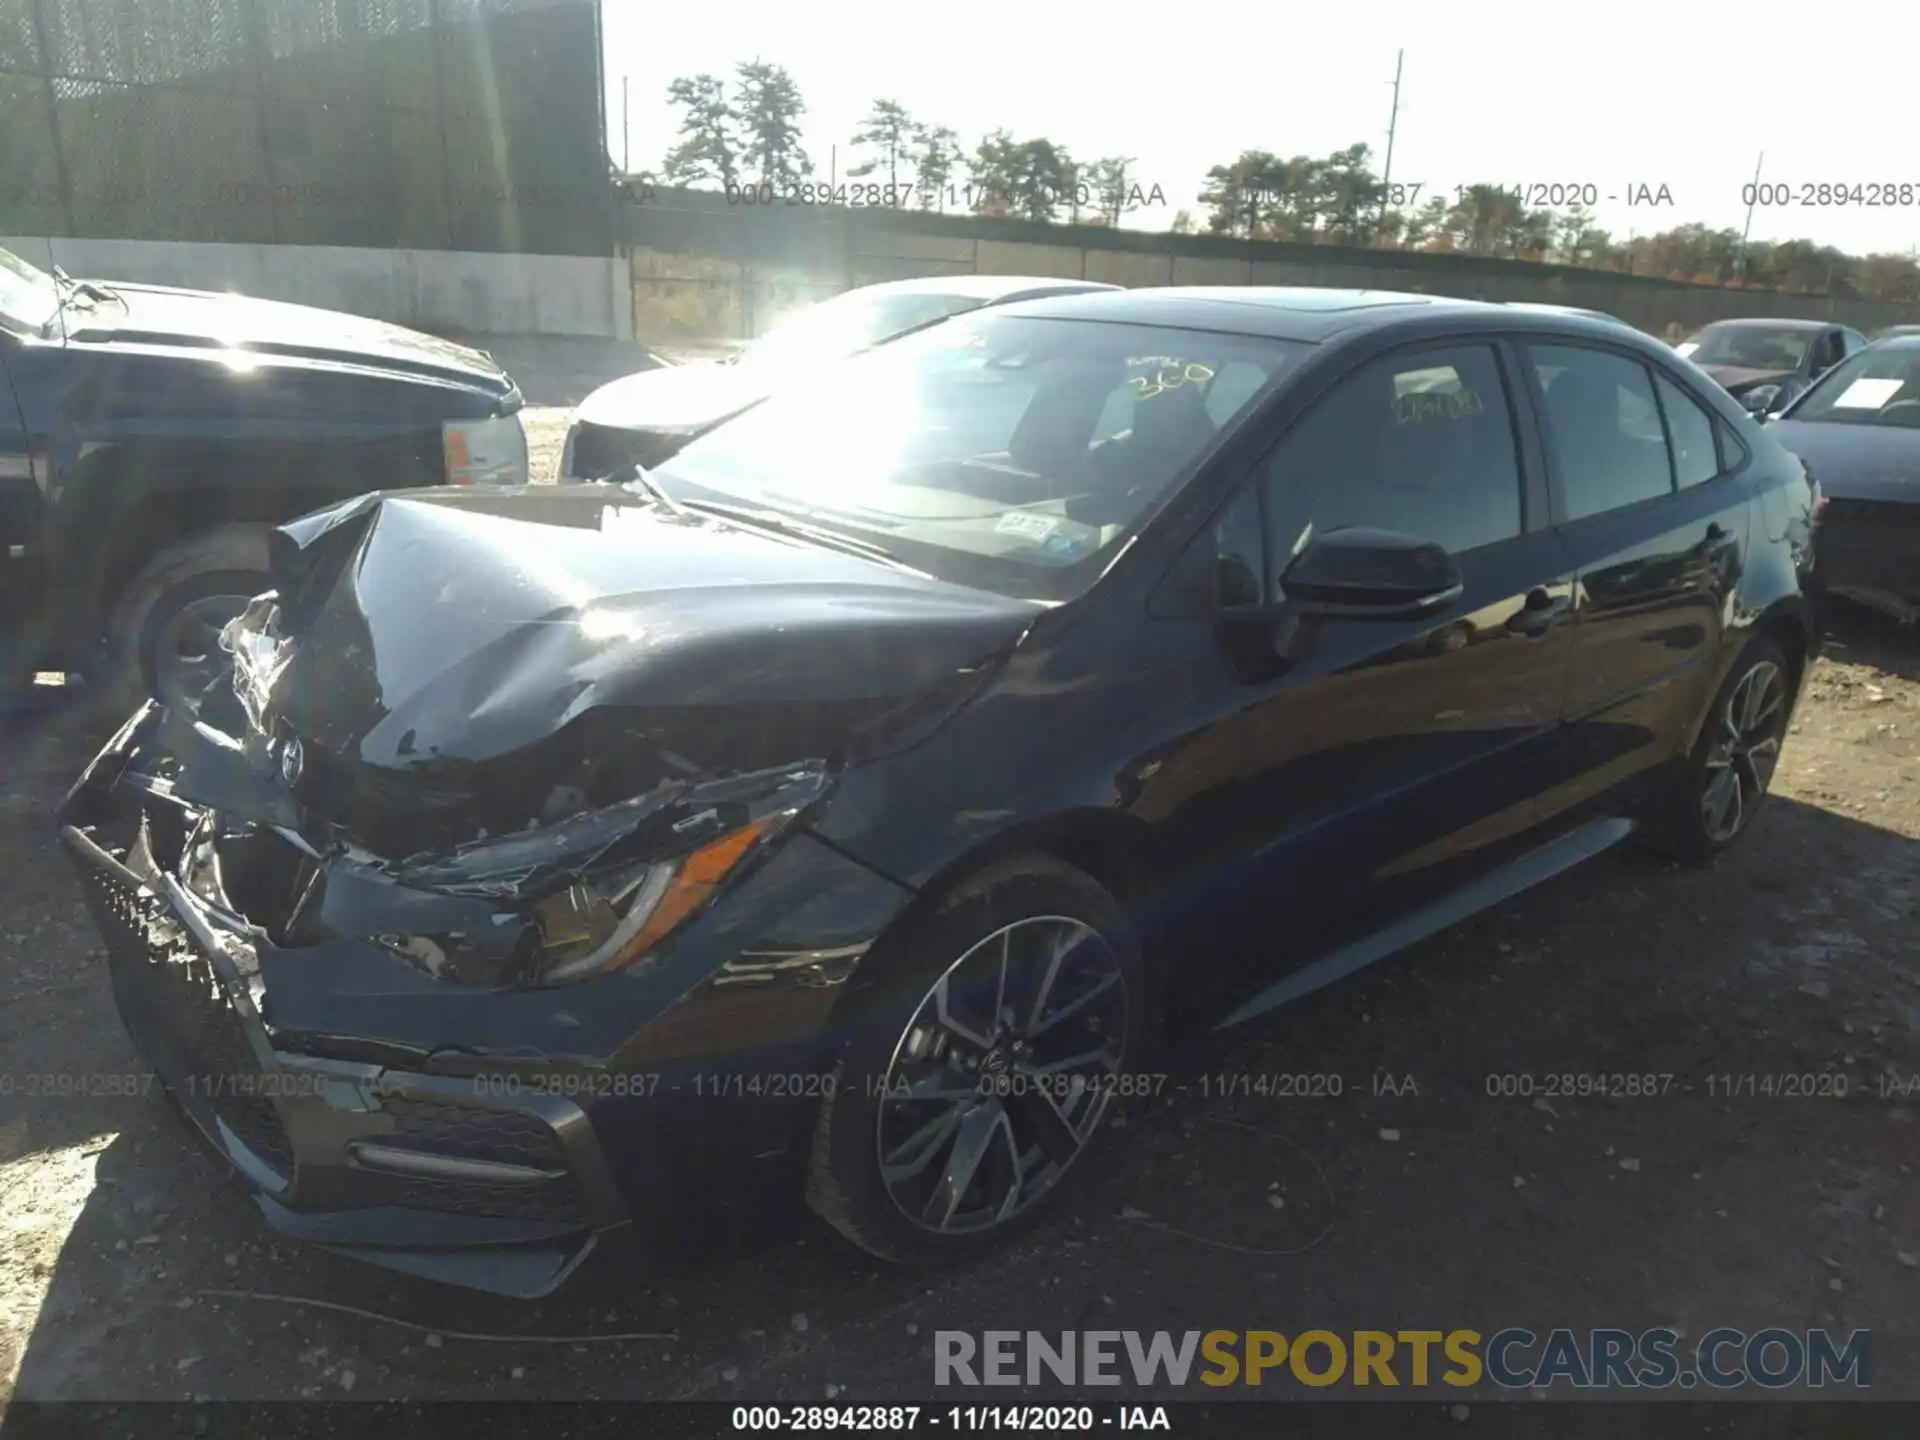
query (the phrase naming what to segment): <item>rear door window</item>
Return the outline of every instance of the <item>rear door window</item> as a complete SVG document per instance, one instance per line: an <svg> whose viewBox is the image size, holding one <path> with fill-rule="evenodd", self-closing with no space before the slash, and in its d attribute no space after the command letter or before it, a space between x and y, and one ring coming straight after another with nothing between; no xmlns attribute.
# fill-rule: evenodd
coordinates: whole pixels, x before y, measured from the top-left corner
<svg viewBox="0 0 1920 1440"><path fill-rule="evenodd" d="M1664 428L1648 370L1637 361L1605 351L1570 346L1528 345L1524 348L1544 396L1546 438L1563 490L1566 519L1572 522L1673 492L1673 475Z"/></svg>

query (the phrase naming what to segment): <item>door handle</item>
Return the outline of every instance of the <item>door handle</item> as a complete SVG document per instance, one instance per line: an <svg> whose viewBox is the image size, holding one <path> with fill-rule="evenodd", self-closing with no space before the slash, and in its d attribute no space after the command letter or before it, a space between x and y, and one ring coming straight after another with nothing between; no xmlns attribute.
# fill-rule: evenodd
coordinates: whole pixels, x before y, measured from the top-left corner
<svg viewBox="0 0 1920 1440"><path fill-rule="evenodd" d="M1542 587L1528 592L1522 609L1509 619L1506 626L1508 632L1533 638L1544 635L1556 620L1570 609L1571 599L1568 595L1555 595Z"/></svg>

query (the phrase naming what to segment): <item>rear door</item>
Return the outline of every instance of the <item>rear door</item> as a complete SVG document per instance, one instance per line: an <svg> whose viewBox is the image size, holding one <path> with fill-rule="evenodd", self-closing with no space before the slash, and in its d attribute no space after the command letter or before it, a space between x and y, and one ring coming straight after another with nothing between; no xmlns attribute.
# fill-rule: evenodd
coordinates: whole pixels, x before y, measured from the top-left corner
<svg viewBox="0 0 1920 1440"><path fill-rule="evenodd" d="M1542 422L1557 530L1576 575L1575 620L1565 708L1567 752L1575 772L1569 803L1612 805L1619 787L1641 780L1654 767L1687 753L1691 725L1710 697L1746 539L1749 507L1736 470L1745 457L1737 439L1686 388L1630 351L1614 351L1583 340L1522 345L1527 388Z"/></svg>

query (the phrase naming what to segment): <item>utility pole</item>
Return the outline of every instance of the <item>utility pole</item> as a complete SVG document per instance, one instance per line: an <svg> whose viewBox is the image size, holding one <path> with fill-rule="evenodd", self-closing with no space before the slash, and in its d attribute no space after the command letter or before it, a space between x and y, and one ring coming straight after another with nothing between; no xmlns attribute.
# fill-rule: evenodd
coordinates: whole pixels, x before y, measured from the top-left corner
<svg viewBox="0 0 1920 1440"><path fill-rule="evenodd" d="M1738 252L1736 258L1735 270L1736 278L1744 280L1745 275L1749 236L1759 180L1764 160L1764 151L1761 151L1757 160Z"/></svg>
<svg viewBox="0 0 1920 1440"><path fill-rule="evenodd" d="M631 174L630 161L630 114L629 77L622 76L622 175L623 179Z"/></svg>
<svg viewBox="0 0 1920 1440"><path fill-rule="evenodd" d="M1404 50L1397 51L1395 75L1391 83L1393 96L1391 108L1382 178L1382 216L1383 220L1390 204L1391 178L1394 146L1397 129L1397 118L1400 105L1400 91Z"/></svg>

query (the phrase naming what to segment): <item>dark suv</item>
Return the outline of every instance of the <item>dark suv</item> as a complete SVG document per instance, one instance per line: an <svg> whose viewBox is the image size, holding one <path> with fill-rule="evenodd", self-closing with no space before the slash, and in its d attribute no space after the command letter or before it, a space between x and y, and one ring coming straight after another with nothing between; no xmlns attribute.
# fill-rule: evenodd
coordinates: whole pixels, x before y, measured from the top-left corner
<svg viewBox="0 0 1920 1440"><path fill-rule="evenodd" d="M1799 463L1708 378L1653 340L1606 320L1388 293L1238 288L1114 291L978 310L823 369L622 483L369 497L286 527L275 542L274 585L233 628L234 684L195 728L150 705L132 717L71 792L61 830L90 895L122 1013L163 1079L282 1231L389 1265L493 1289L539 1294L614 1237L667 1254L760 1207L800 1202L877 1255L917 1261L972 1253L1041 1211L1129 1098L1151 1092L1160 1041L1252 1018L1633 836L1702 863L1742 836L1764 800L1819 633L1808 597L1817 498Z"/></svg>
<svg viewBox="0 0 1920 1440"><path fill-rule="evenodd" d="M221 661L217 633L267 582L267 538L273 525L333 501L383 487L527 480L527 456L517 387L488 356L432 337L350 315L238 296L146 285L76 281L0 249L0 693L36 670L80 671L127 702L145 692L178 702L202 688Z"/></svg>

